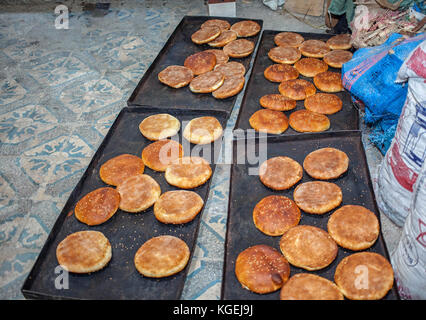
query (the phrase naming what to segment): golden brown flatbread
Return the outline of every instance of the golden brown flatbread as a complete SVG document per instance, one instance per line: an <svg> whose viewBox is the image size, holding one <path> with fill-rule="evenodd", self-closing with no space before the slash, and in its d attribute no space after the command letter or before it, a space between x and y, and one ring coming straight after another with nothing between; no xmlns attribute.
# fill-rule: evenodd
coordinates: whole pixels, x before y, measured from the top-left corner
<svg viewBox="0 0 426 320"><path fill-rule="evenodd" d="M221 34L221 31L219 27L215 26L211 26L209 27L205 27L198 30L191 35L191 39L193 43L200 44L204 44L214 40L215 39Z"/></svg>
<svg viewBox="0 0 426 320"><path fill-rule="evenodd" d="M342 68L342 65L347 62L351 60L353 55L351 52L344 50L333 50L325 55L323 59L325 63L326 63L330 66L336 68Z"/></svg>
<svg viewBox="0 0 426 320"><path fill-rule="evenodd" d="M320 132L328 130L330 127L330 121L327 116L307 110L301 109L303 110L294 111L289 117L289 124L295 131L300 132Z"/></svg>
<svg viewBox="0 0 426 320"><path fill-rule="evenodd" d="M205 21L201 26L201 28L211 27L214 26L219 27L221 31L223 31L228 30L231 26L229 22L225 20L219 19L212 19Z"/></svg>
<svg viewBox="0 0 426 320"><path fill-rule="evenodd" d="M158 74L158 78L160 82L173 88L180 88L188 85L194 76L192 70L183 66L173 65L167 67Z"/></svg>
<svg viewBox="0 0 426 320"><path fill-rule="evenodd" d="M235 274L242 287L253 292L261 294L269 293L280 289L284 283L288 280L290 273L290 267L287 261L279 251L272 247L265 245L256 245L243 250L238 256L235 263Z"/></svg>
<svg viewBox="0 0 426 320"><path fill-rule="evenodd" d="M184 66L187 68L191 69L194 75L196 76L211 71L215 67L216 63L216 56L214 53L202 51L191 55L186 58L184 62Z"/></svg>
<svg viewBox="0 0 426 320"><path fill-rule="evenodd" d="M212 170L209 163L205 159L198 157L183 157L172 162L167 168L165 172L165 178L168 183L174 186L184 189L190 189L195 188L202 185L209 180L212 174Z"/></svg>
<svg viewBox="0 0 426 320"><path fill-rule="evenodd" d="M298 72L304 76L309 77L313 77L319 73L324 72L328 70L328 64L323 61L316 58L302 58L294 64L294 66L298 71Z"/></svg>
<svg viewBox="0 0 426 320"><path fill-rule="evenodd" d="M204 201L198 194L192 191L182 190L173 190L162 194L154 205L154 212L155 216L160 222L168 224L181 224L190 222L195 218L204 206Z"/></svg>
<svg viewBox="0 0 426 320"><path fill-rule="evenodd" d="M115 214L118 209L120 201L120 196L118 192L113 188L107 187L102 187L104 188L99 188L87 194L77 202L74 212L76 217L79 221L84 223L90 226L102 224L111 218Z"/></svg>
<svg viewBox="0 0 426 320"><path fill-rule="evenodd" d="M329 48L333 50L338 50L338 49L342 50L346 50L351 48L352 46L351 39L351 35L349 34L338 34L328 39L326 43Z"/></svg>
<svg viewBox="0 0 426 320"><path fill-rule="evenodd" d="M308 97L316 93L316 89L314 85L310 82L302 79L296 79L292 80L283 81L279 86L279 91L282 95L294 100L303 100Z"/></svg>
<svg viewBox="0 0 426 320"><path fill-rule="evenodd" d="M327 232L317 227L306 225L298 225L288 230L282 237L280 241L280 250L291 265L311 271L323 269L332 263L336 257L338 252L338 247L337 245Z"/></svg>
<svg viewBox="0 0 426 320"><path fill-rule="evenodd" d="M292 99L286 97L280 94L269 94L262 96L259 101L260 105L264 108L279 111L287 111L296 108L296 101Z"/></svg>
<svg viewBox="0 0 426 320"><path fill-rule="evenodd" d="M257 203L253 211L253 220L256 227L262 232L270 236L279 236L285 233L289 229L297 225L300 221L301 213L294 201L284 196L272 195L264 198Z"/></svg>
<svg viewBox="0 0 426 320"><path fill-rule="evenodd" d="M276 34L274 38L274 41L277 46L292 47L298 47L304 42L304 38L300 34L292 32L281 32L277 34Z"/></svg>
<svg viewBox="0 0 426 320"><path fill-rule="evenodd" d="M333 183L322 181L313 181L300 184L296 187L294 191L293 198L296 203L300 209L307 213L316 214L323 214L330 211L340 205L342 201L342 192L340 187Z"/></svg>
<svg viewBox="0 0 426 320"><path fill-rule="evenodd" d="M316 75L313 79L315 86L320 90L325 92L329 92L331 93L343 91L343 87L341 79L341 73L336 72L326 71L327 72L320 73Z"/></svg>
<svg viewBox="0 0 426 320"><path fill-rule="evenodd" d="M344 297L337 286L331 281L317 275L306 273L298 273L290 278L283 286L280 292L280 300L344 300Z"/></svg>
<svg viewBox="0 0 426 320"><path fill-rule="evenodd" d="M285 47L279 46L271 49L268 53L268 57L273 61L277 63L284 64L293 64L301 58L301 54L298 48L290 47Z"/></svg>
<svg viewBox="0 0 426 320"><path fill-rule="evenodd" d="M137 251L134 258L135 266L139 273L147 277L160 278L171 276L183 270L186 266L189 260L190 255L190 251L186 243L182 240L176 237L168 235L162 235L150 239L143 244Z"/></svg>
<svg viewBox="0 0 426 320"><path fill-rule="evenodd" d="M348 170L349 162L349 158L344 152L334 148L329 147L316 150L308 154L304 159L303 166L306 172L312 177L316 179L322 180L335 179L339 177L343 174Z"/></svg>
<svg viewBox="0 0 426 320"><path fill-rule="evenodd" d="M220 72L225 76L225 80L227 78L240 77L244 77L246 70L243 64L240 63L235 61L231 61L224 64L218 64L215 68L214 70Z"/></svg>
<svg viewBox="0 0 426 320"><path fill-rule="evenodd" d="M282 156L277 156L269 159L262 163L259 169L259 177L262 183L266 186L272 189L277 190L285 190L290 188L302 179L303 173L303 169L301 165L296 161L288 157Z"/></svg>
<svg viewBox="0 0 426 320"><path fill-rule="evenodd" d="M216 65L215 67L220 64L223 64L228 62L229 58L223 51L224 50L218 49L207 49L209 50L204 50L204 52L209 52L215 54L216 58Z"/></svg>
<svg viewBox="0 0 426 320"><path fill-rule="evenodd" d="M221 32L220 36L215 39L214 40L209 42L208 44L213 47L223 47L227 44L237 39L237 33L231 30L226 30Z"/></svg>
<svg viewBox="0 0 426 320"><path fill-rule="evenodd" d="M150 144L143 149L142 154L142 159L144 164L148 167L153 170L162 172L165 171L167 166L173 161L178 158L181 158L184 154L182 145L176 141L172 140L164 139L166 140L160 140Z"/></svg>
<svg viewBox="0 0 426 320"><path fill-rule="evenodd" d="M256 22L251 20L245 20L243 21L237 22L232 25L230 29L231 30L236 32L239 38L240 37L249 37L254 36L259 33L261 29L260 25Z"/></svg>
<svg viewBox="0 0 426 320"><path fill-rule="evenodd" d="M330 217L328 221L327 228L329 233L336 243L342 247L350 250L357 251L368 249L375 243L379 235L380 229L379 222L375 214L364 207L357 205L345 205L335 211Z"/></svg>
<svg viewBox="0 0 426 320"><path fill-rule="evenodd" d="M119 208L123 211L130 212L134 213L143 211L149 208L156 202L159 197L161 193L161 189L158 183L151 177L146 174L139 175L133 176L125 180L117 186L117 190L120 195L120 201Z"/></svg>
<svg viewBox="0 0 426 320"><path fill-rule="evenodd" d="M235 58L241 58L249 56L254 50L255 46L253 42L245 39L238 39L230 42L223 47L223 51L229 56Z"/></svg>
<svg viewBox="0 0 426 320"><path fill-rule="evenodd" d="M112 257L112 248L107 238L101 232L95 231L80 231L69 235L57 245L56 255L59 265L69 272L76 273L90 273L100 270L106 266Z"/></svg>
<svg viewBox="0 0 426 320"><path fill-rule="evenodd" d="M249 119L250 126L257 131L259 131L274 134L280 134L287 130L288 126L288 119L286 115L282 112L273 110L266 109L262 109L255 112Z"/></svg>
<svg viewBox="0 0 426 320"><path fill-rule="evenodd" d="M343 258L337 266L334 277L335 283L346 298L353 300L376 300L384 298L393 285L394 275L392 267L388 260L380 254L372 252L358 252Z"/></svg>
<svg viewBox="0 0 426 320"><path fill-rule="evenodd" d="M245 82L245 78L243 77L235 77L231 78L225 78L225 80L221 87L213 92L212 94L214 98L219 99L224 99L237 95L244 87Z"/></svg>
<svg viewBox="0 0 426 320"><path fill-rule="evenodd" d="M214 70L200 75L194 78L191 82L189 86L190 90L195 93L210 93L218 89L223 83L225 79L224 75L220 72Z"/></svg>
<svg viewBox="0 0 426 320"><path fill-rule="evenodd" d="M342 109L343 103L341 99L337 95L328 93L318 93L306 98L304 102L305 108L310 111L323 114L327 114L327 115L336 113Z"/></svg>
<svg viewBox="0 0 426 320"><path fill-rule="evenodd" d="M270 81L273 82L282 82L288 80L297 79L299 75L299 72L292 66L285 64L273 64L265 69L264 74L265 78Z"/></svg>
<svg viewBox="0 0 426 320"><path fill-rule="evenodd" d="M323 58L325 54L329 52L330 48L328 47L324 41L311 39L312 40L307 40L302 43L299 48L301 53L302 54L307 57L318 58Z"/></svg>
<svg viewBox="0 0 426 320"><path fill-rule="evenodd" d="M142 135L149 140L154 141L163 139L174 136L179 132L180 128L180 121L176 118L169 114L161 113L146 117L139 125L139 129Z"/></svg>
<svg viewBox="0 0 426 320"><path fill-rule="evenodd" d="M107 184L111 185L116 186L124 180L131 176L138 174L142 174L144 171L144 164L141 158L134 155L128 154L124 154L117 156L110 159L101 165L99 173L101 180Z"/></svg>
<svg viewBox="0 0 426 320"><path fill-rule="evenodd" d="M197 144L208 144L218 139L222 136L223 129L219 121L214 117L208 116L201 117L195 118L188 122L183 132L183 137L192 143Z"/></svg>

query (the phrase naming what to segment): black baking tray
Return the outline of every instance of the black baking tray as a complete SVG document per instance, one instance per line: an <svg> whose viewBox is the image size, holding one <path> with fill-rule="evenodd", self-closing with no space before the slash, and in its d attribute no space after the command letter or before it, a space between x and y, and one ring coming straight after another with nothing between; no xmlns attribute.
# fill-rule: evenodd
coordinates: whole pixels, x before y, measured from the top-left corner
<svg viewBox="0 0 426 320"><path fill-rule="evenodd" d="M109 159L123 153L128 153L140 156L143 148L152 142L141 135L138 124L147 116L159 113L157 108L124 108L118 116L94 156L85 172L70 196L49 235L34 265L22 287L22 293L26 298L41 299L142 299L150 300L180 299L190 262L183 271L175 275L160 279L148 278L139 274L134 265L133 259L137 250L144 242L153 237L166 234L179 237L187 243L192 255L195 245L202 212L190 223L176 225L163 224L156 220L152 207L142 213L129 213L118 210L113 217L101 225L90 227L78 221L74 216L73 211L77 201L92 190L107 186L99 177L100 166ZM71 233L83 230L94 230L103 232L112 245L112 259L104 269L90 274L77 274L69 273L69 289L55 289L55 269L58 265L55 252L58 243ZM177 136L184 149L184 155L189 155L189 148L193 155L200 155L209 161L217 159L221 145L214 143L215 152L211 152L211 157L194 151L195 146L182 138L184 122L200 116L215 116L225 129L227 114L219 111L194 111L166 110L181 121L181 129ZM146 167L144 173L151 176L159 183L162 192L179 189L168 184L164 177L164 172L156 172ZM211 178L205 184L192 190L199 194L206 203L208 197ZM215 161L211 161L211 166L214 173Z"/></svg>
<svg viewBox="0 0 426 320"><path fill-rule="evenodd" d="M267 94L279 93L278 89L279 83L275 83L268 80L264 77L264 70L271 65L276 64L268 56L269 50L276 46L274 42L275 35L281 31L264 30L259 45L256 57L254 61L250 77L246 86L235 128L246 129L252 129L249 123L249 119L255 111L262 109L259 102L260 98ZM359 116L358 111L353 104L349 92L343 91L335 94L342 100L343 104L342 110L332 115L327 115L330 120L330 128L326 131L359 130ZM311 39L315 39L325 41L334 35L330 34L306 33L299 32L306 40ZM304 109L304 101L297 101L297 105L295 109L283 112L288 116L293 112L297 110ZM282 135L288 135L301 134L289 127ZM313 78L311 78L299 75L299 79L303 79L313 83ZM341 72L341 69L338 69L329 67L328 71ZM316 92L321 92L318 88Z"/></svg>
<svg viewBox="0 0 426 320"><path fill-rule="evenodd" d="M170 109L170 108L212 110L220 110L228 112L230 114L235 103L237 95L224 99L216 99L210 94L192 93L187 86L179 89L171 88L161 83L158 79L158 73L170 65L183 65L185 59L190 55L208 49L221 49L212 47L207 44L201 45L197 45L191 41L191 35L200 28L201 24L210 19L222 19L228 21L231 25L236 22L249 19L222 17L198 16L185 16L178 25L156 58L145 73L130 97L127 102L128 106L134 106L147 105ZM244 58L230 58L230 61L236 61L242 63L248 72L253 53L249 56ZM261 31L256 36L245 38L257 44ZM262 27L264 21L251 19L256 22Z"/></svg>
<svg viewBox="0 0 426 320"><path fill-rule="evenodd" d="M292 199L295 186L288 190L280 191L275 191L264 186L257 175L248 175L248 169L255 166L246 163L236 164L236 147L238 140L234 140L233 150L234 156L231 172L231 176L227 228L225 244L225 258L222 285L221 298L228 300L253 300L257 299L268 300L279 300L279 291L263 295L254 293L242 287L235 275L235 262L239 253L251 246L259 244L265 244L273 247L280 251L279 244L281 237L274 237L265 235L256 228L253 222L252 213L255 206L261 199L269 195L283 195ZM295 136L280 136L267 138L267 159L280 155L288 156L302 164L306 155L315 150L325 147L333 147L344 151L350 159L348 171L341 177L328 181L336 183L342 190L343 198L341 206L349 204L356 204L361 205L374 212L380 221L379 211L376 203L363 145L360 131L340 132L316 134L307 134ZM311 272L292 266L290 276L303 272L313 273L333 281L336 267L343 258L355 252L339 247L337 257L329 266L321 270ZM327 223L332 211L323 215L314 215L303 212L299 225L312 225L327 231ZM390 261L388 251L381 232L379 237L373 246L365 251L376 252L383 255ZM385 299L400 299L395 284L385 297ZM257 139L246 139L247 144L251 144L257 148L259 144ZM304 172L300 183L314 180Z"/></svg>

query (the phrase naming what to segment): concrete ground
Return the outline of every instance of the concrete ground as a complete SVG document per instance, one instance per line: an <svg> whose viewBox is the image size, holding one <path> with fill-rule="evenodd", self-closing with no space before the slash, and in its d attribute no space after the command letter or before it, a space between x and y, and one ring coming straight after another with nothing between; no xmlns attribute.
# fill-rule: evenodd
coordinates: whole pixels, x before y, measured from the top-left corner
<svg viewBox="0 0 426 320"><path fill-rule="evenodd" d="M115 118L126 102L138 82L176 26L184 15L208 15L206 1L177 0L173 1L112 1L108 15L95 15L90 11L84 11L81 1L64 1L70 10L69 30L54 29L56 2L25 0L18 5L13 1L2 1L0 5L0 190L0 299L23 299L20 288L40 251L57 217ZM218 299L220 295L229 182L229 165L217 166L211 185L211 190L201 224L198 241L183 293L183 299ZM307 24L280 10L274 12L257 0L237 0L237 13L238 17L264 19L264 29L289 30L304 32L324 32L323 17L305 17ZM393 251L399 239L400 231L386 216L381 215L382 229L389 251ZM370 170L374 181L382 155L363 135ZM228 125L231 129L234 125L243 93L240 93ZM364 133L369 130L361 123Z"/></svg>

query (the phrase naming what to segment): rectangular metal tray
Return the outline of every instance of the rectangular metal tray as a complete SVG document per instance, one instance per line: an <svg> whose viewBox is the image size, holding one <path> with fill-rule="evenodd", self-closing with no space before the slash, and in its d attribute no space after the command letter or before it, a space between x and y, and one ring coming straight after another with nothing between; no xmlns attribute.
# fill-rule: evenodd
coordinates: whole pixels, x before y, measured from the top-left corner
<svg viewBox="0 0 426 320"><path fill-rule="evenodd" d="M214 48L207 44L201 45L197 45L191 41L191 35L200 28L201 24L208 20L216 18L226 20L232 25L233 23L247 19L240 18L197 16L185 16L178 25L156 58L152 63L140 81L127 102L128 106L141 106L145 105L156 106L160 108L196 109L207 110L220 110L225 111L230 114L236 101L236 96L230 97L226 99L216 99L210 94L200 94L192 93L187 86L182 88L177 89L171 88L161 83L158 79L158 73L170 65L183 65L184 61L189 55L205 50ZM230 61L236 61L242 63L248 72L250 62L254 53L249 56L242 59L230 58ZM256 36L245 38L257 44L260 35L260 31ZM254 20L261 26L263 25L263 20Z"/></svg>
<svg viewBox="0 0 426 320"><path fill-rule="evenodd" d="M279 93L278 89L279 83L275 83L271 82L264 77L264 70L274 63L268 56L269 50L276 46L274 42L274 36L281 31L264 30L259 45L256 57L254 61L252 71L245 90L235 128L246 129L251 129L249 119L253 113L262 108L259 103L259 99L266 94ZM350 95L346 90L335 94L343 101L343 109L332 115L327 115L330 120L330 128L326 131L359 130L359 117L358 110L353 106ZM306 33L300 33L306 40L311 39L326 40L333 35L328 34ZM297 107L293 110L283 112L288 116L293 112L297 110L304 109L304 101L297 101ZM289 127L282 135L298 135L301 134ZM303 79L313 83L313 78L308 78L299 74L299 79ZM338 69L329 67L329 71L341 72L341 69Z"/></svg>
<svg viewBox="0 0 426 320"><path fill-rule="evenodd" d="M190 262L185 269L176 275L160 279L148 278L139 274L134 265L134 256L137 250L144 242L153 237L166 234L176 236L185 241L190 249L192 256L202 213L189 223L178 225L168 225L157 221L153 213L153 207L141 213L129 213L118 210L113 217L101 225L90 227L78 221L73 214L75 205L84 195L98 188L107 186L99 177L100 166L111 158L124 153L128 153L140 156L144 147L152 143L139 132L139 123L147 116L159 113L159 109L124 108L120 113L92 159L87 169L71 194L49 235L33 267L23 285L22 292L26 298L41 299L173 299L180 299ZM112 248L112 259L104 269L90 274L77 274L69 273L69 289L55 289L55 280L58 275L54 273L57 266L56 251L57 244L70 234L81 230L94 230L102 232L110 241ZM215 116L225 128L227 114L219 111L197 111L167 110L163 110L177 118L182 122L201 116ZM157 172L145 167L145 172L159 183L162 192L179 189L168 184L164 177L164 172ZM207 202L211 178L206 184L193 189ZM183 141L181 128L178 141L183 145L186 156L190 154L185 148L185 144L193 152L195 145ZM216 151L211 153L211 157L202 156L207 159L217 158L221 144L215 145ZM211 161L211 166L214 173L216 161Z"/></svg>
<svg viewBox="0 0 426 320"><path fill-rule="evenodd" d="M282 195L293 199L293 194L295 187L282 191L275 191L264 186L257 175L248 175L248 164L236 164L236 139L233 146L234 160L231 170L231 175L227 229L225 244L225 257L221 298L229 300L279 299L279 291L263 295L257 294L243 288L235 276L235 262L239 253L251 246L259 244L266 244L279 250L280 237L267 236L258 230L253 223L252 213L255 206L263 197L270 195ZM315 150L325 147L334 147L346 153L350 159L348 171L341 177L330 181L335 183L342 189L343 197L342 205L353 204L361 205L375 213L380 221L379 211L376 203L371 179L361 138L361 133L357 131L342 132L273 137L268 138L267 159L277 156L287 156L302 164L306 155ZM336 259L327 267L321 270L310 272L334 281L334 275L336 267L343 258L355 252L339 247ZM327 230L327 223L332 211L323 215L314 215L302 212L300 225L312 225ZM366 250L379 253L389 259L389 255L381 232L379 238L372 247ZM385 297L385 299L400 299L395 284ZM302 272L309 272L303 269L292 266L290 276ZM305 171L301 183L314 180ZM250 143L258 147L256 140L246 140Z"/></svg>

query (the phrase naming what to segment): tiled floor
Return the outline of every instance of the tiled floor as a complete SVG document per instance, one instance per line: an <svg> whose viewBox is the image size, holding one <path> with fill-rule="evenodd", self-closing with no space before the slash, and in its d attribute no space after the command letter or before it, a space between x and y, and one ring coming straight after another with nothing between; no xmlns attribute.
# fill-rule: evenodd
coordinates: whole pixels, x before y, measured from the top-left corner
<svg viewBox="0 0 426 320"><path fill-rule="evenodd" d="M49 232L67 199L121 108L125 107L128 97L183 15L208 15L204 1L179 0L171 1L111 1L111 8L106 16L93 16L92 12L83 11L80 1L65 1L70 11L69 30L55 30L55 3L28 0L18 7L13 1L2 1L0 13L0 250L0 299L23 299L19 288L31 268ZM219 165L212 181L210 199L207 203L200 229L198 242L183 294L183 299L219 299L220 291L229 181L229 165ZM264 19L264 29L322 32L280 12L272 12L258 1L238 0L237 13L240 17ZM390 250L394 247L400 232L382 215L383 230ZM366 140L367 154L373 176L381 159L380 153ZM241 93L228 125L233 128L239 107ZM311 25L322 25L322 19L309 18Z"/></svg>

